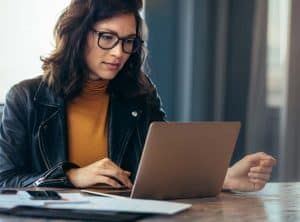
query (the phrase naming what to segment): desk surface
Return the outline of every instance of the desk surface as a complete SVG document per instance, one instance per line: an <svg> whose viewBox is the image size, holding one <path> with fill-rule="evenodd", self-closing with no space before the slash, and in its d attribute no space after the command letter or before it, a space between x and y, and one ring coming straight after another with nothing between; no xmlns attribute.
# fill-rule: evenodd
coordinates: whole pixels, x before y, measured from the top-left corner
<svg viewBox="0 0 300 222"><path fill-rule="evenodd" d="M249 221L300 221L300 183L269 183L261 192L242 194L221 193L218 197L212 198L207 198L183 200L177 202L191 203L194 206L189 210L173 216L157 216L139 220L142 222L165 222L170 221L181 222L204 221L210 222L225 221L231 222L240 221L246 222ZM33 221L33 222L64 221L62 220L26 219L14 217L11 217L0 215L0 222Z"/></svg>

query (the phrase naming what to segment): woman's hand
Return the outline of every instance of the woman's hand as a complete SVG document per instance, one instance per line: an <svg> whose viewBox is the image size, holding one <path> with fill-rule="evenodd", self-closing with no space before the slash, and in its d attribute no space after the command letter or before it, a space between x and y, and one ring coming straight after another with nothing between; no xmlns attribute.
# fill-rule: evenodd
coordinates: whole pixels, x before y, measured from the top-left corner
<svg viewBox="0 0 300 222"><path fill-rule="evenodd" d="M120 168L108 158L100 160L89 165L81 168L74 168L67 171L66 174L68 178L73 185L78 188L82 188L89 187L96 184L101 183L107 184L115 188L119 188L123 185L131 189L132 184L129 178L131 172L125 171Z"/></svg>
<svg viewBox="0 0 300 222"><path fill-rule="evenodd" d="M223 187L225 189L230 189L236 191L246 192L257 191L263 188L268 180L270 179L272 168L276 163L276 161L273 157L266 154L262 152L251 154L246 156L228 169L225 179Z"/></svg>

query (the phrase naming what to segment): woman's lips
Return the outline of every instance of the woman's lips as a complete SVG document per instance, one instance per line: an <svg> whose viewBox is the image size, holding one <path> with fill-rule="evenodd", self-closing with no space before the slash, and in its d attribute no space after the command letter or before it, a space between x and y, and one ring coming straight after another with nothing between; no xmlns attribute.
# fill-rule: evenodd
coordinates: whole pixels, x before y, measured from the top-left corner
<svg viewBox="0 0 300 222"><path fill-rule="evenodd" d="M120 65L120 63L113 63L103 62L103 63L106 67L107 69L112 70L118 70Z"/></svg>

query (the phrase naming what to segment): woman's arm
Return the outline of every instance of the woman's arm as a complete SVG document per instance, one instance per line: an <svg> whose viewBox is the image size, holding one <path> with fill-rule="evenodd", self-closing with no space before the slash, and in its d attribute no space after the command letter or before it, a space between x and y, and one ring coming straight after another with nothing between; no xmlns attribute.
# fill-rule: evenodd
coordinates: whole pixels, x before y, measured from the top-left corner
<svg viewBox="0 0 300 222"><path fill-rule="evenodd" d="M48 170L43 172L35 172L32 167L32 162L37 161L32 159L31 158L31 144L30 146L31 133L29 123L29 114L32 104L27 104L30 99L29 93L20 86L16 84L8 93L6 99L4 110L0 127L0 187L17 187L40 186L71 186L65 175L66 170L76 167L74 164L66 162L62 162Z"/></svg>
<svg viewBox="0 0 300 222"><path fill-rule="evenodd" d="M270 178L273 166L275 167L276 161L273 157L262 152L251 154L246 156L242 159L229 168L226 175L223 187L225 189L229 189L234 191L249 192L253 191L257 191L263 188Z"/></svg>
<svg viewBox="0 0 300 222"><path fill-rule="evenodd" d="M81 168L71 169L66 173L69 179L74 186L78 188L83 188L92 186L98 184L106 184L111 186L115 188L120 188L123 186L130 188L132 188L132 184L129 177L131 173L122 169L114 163L108 158L104 158L89 165Z"/></svg>

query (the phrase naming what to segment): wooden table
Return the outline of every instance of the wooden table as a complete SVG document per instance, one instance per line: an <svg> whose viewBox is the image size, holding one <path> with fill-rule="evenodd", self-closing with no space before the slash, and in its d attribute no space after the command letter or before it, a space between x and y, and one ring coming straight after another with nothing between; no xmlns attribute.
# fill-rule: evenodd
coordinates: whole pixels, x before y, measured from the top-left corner
<svg viewBox="0 0 300 222"><path fill-rule="evenodd" d="M211 222L227 221L230 222L241 221L245 222L262 221L300 221L300 183L269 183L262 191L254 193L221 193L218 197L212 198L193 199L185 200L180 200L177 202L193 203L193 207L189 210L173 216L156 216L140 220L140 222L165 222L169 221L182 222L202 221ZM33 222L60 221L64 220L30 219L26 219L14 217L11 217L0 215L0 222L33 221Z"/></svg>

